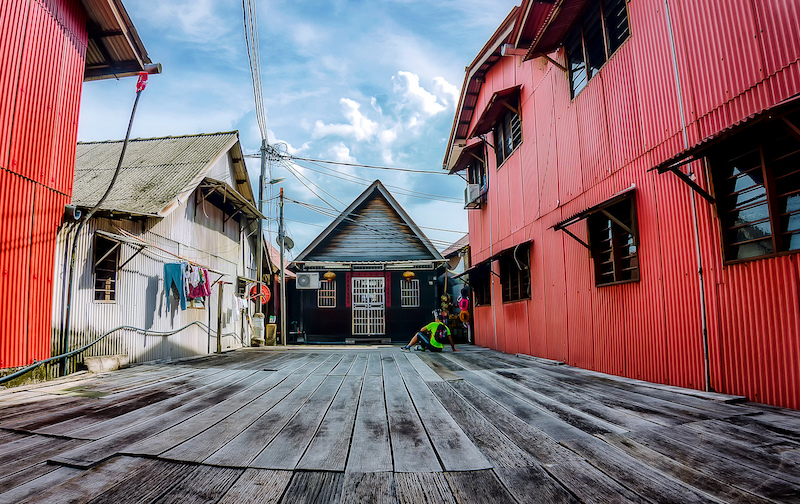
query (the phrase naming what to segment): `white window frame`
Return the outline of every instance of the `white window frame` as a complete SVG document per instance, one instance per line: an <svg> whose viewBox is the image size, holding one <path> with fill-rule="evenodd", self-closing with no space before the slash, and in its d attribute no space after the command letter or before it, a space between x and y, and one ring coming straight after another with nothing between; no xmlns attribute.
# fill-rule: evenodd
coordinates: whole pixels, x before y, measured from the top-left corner
<svg viewBox="0 0 800 504"><path fill-rule="evenodd" d="M318 308L336 308L336 279L330 280L320 279L320 287L317 292L318 296Z"/></svg>
<svg viewBox="0 0 800 504"><path fill-rule="evenodd" d="M420 307L420 283L418 279L404 279L406 278L400 280L401 295L401 307Z"/></svg>

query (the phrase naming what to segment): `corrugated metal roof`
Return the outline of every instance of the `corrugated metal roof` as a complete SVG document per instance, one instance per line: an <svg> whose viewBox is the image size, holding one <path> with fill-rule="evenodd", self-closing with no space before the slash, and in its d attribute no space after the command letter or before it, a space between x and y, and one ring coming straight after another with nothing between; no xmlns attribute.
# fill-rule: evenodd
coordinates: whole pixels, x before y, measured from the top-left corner
<svg viewBox="0 0 800 504"><path fill-rule="evenodd" d="M184 201L199 184L214 161L238 141L238 135L235 131L220 133L146 139L136 139L129 141L122 168L111 192L100 209L143 215L165 215L180 202ZM72 203L77 206L92 207L98 202L106 190L112 178L118 162L123 141L105 141L103 142L78 143L77 148Z"/></svg>
<svg viewBox="0 0 800 504"><path fill-rule="evenodd" d="M84 80L88 81L109 78L117 78L133 75L144 70L144 65L151 62L146 50L133 24L120 0L81 0L89 18L85 73Z"/></svg>
<svg viewBox="0 0 800 504"><path fill-rule="evenodd" d="M455 255L464 248L469 245L469 232L462 237L447 248L441 253L444 258L448 258Z"/></svg>

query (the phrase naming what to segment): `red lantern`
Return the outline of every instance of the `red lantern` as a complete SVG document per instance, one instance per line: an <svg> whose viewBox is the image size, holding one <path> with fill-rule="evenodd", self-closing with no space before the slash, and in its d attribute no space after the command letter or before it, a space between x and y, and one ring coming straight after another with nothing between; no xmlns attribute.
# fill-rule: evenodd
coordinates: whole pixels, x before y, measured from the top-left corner
<svg viewBox="0 0 800 504"><path fill-rule="evenodd" d="M261 295L259 296L257 288L257 284L250 289L249 295L250 293L250 298L257 302L256 297L260 298L262 305L267 303L271 297L271 293L269 288L264 284L261 285Z"/></svg>

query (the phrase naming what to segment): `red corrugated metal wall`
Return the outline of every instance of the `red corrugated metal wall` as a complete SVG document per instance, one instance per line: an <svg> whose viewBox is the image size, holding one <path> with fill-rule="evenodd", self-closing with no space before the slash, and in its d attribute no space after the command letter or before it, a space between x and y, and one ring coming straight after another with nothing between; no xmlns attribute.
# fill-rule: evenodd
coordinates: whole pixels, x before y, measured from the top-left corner
<svg viewBox="0 0 800 504"><path fill-rule="evenodd" d="M0 4L0 111L0 275L0 292L3 305L0 309L0 368L21 366L50 356L51 306L56 229L71 195L80 93L82 85L87 38L85 12L78 0L13 0Z"/></svg>
<svg viewBox="0 0 800 504"><path fill-rule="evenodd" d="M712 10L704 0L668 0L669 19L664 0L632 0L628 3L632 35L578 96L570 101L567 74L541 59L521 63L518 57L503 57L487 75L475 118L494 91L521 83L523 145L498 170L491 149L488 156L490 191L488 205L469 214L473 264L485 260L502 249L531 239L531 300L503 305L498 281L494 279L493 306L476 309L476 342L508 352L524 352L600 371L693 388L705 387L698 246L702 263L712 388L772 404L800 409L800 256L796 255L732 265L722 264L719 223L714 208L673 175L646 171L655 165L734 122L800 92L800 7L795 0L736 0L716 3ZM553 224L606 199L635 183L641 281L629 284L599 288L594 285L593 264L585 248L566 234L551 230ZM704 164L693 163L700 185L707 187ZM569 229L586 240L586 225L584 220ZM563 52L552 55L563 61Z"/></svg>

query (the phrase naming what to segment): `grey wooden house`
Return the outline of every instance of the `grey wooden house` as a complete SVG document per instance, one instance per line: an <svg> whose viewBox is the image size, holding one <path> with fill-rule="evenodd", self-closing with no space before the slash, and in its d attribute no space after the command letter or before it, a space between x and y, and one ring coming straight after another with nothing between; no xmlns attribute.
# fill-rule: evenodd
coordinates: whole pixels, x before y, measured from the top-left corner
<svg viewBox="0 0 800 504"><path fill-rule="evenodd" d="M293 261L292 266L297 273L296 288L291 305L291 321L297 321L298 329L312 342L340 342L366 340L407 341L416 329L432 320L432 312L437 306L436 268L445 260L380 181L376 180L357 198Z"/></svg>
<svg viewBox="0 0 800 504"><path fill-rule="evenodd" d="M245 296L256 275L257 220L259 216L236 131L219 133L130 140L121 171L106 201L82 229L75 220L65 219L59 228L54 281L53 334L54 353L73 349L118 326L161 332L166 335L147 334L129 329L117 331L87 351L86 356L126 354L132 363L181 358L249 344L251 329L246 317L256 308L248 301L245 314L234 298ZM72 204L84 211L95 205L110 183L123 145L120 141L78 143ZM202 299L186 300L186 309L174 295L179 289L165 289L165 265L184 262L209 270L212 295ZM76 264L73 284L69 284L71 260ZM165 334L194 322L202 322L177 333ZM74 258L70 257L73 240L77 240Z"/></svg>

